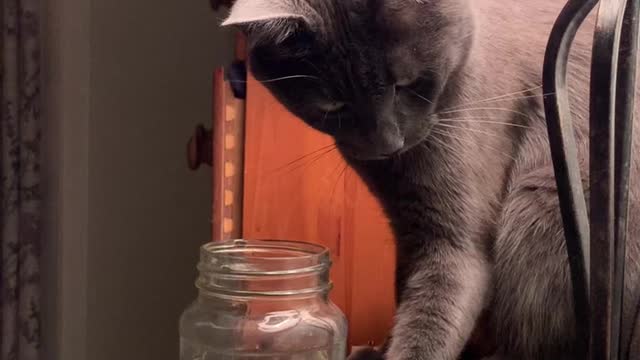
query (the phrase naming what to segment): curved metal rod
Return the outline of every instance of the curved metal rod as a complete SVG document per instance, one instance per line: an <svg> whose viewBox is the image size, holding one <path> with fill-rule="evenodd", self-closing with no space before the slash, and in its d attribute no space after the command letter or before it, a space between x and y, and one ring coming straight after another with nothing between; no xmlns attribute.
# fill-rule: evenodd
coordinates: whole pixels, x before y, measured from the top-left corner
<svg viewBox="0 0 640 360"><path fill-rule="evenodd" d="M619 329L621 336L615 338L612 347L613 351L618 348L618 359L625 359L629 357L630 347L624 349L620 344L630 343L630 334L623 333L622 329L624 286L624 278L628 209L628 200L632 137L636 88L638 41L640 10L640 0L627 0L621 32L617 77L615 113L615 216L616 222L614 252L615 265L614 270L612 313L612 327Z"/></svg>
<svg viewBox="0 0 640 360"><path fill-rule="evenodd" d="M614 248L616 233L616 214L615 199L616 189L615 164L616 160L615 145L617 71L621 32L626 0L602 0L600 4L594 38L592 57L590 119L590 196L591 272L591 322L590 359L617 359L619 354L620 322L613 324L614 308L621 310L613 303L615 256Z"/></svg>
<svg viewBox="0 0 640 360"><path fill-rule="evenodd" d="M564 7L552 30L545 55L543 75L544 106L555 173L573 286L574 307L576 322L576 332L579 343L577 348L582 352L578 358L585 359L587 355L589 335L589 268L590 264L589 257L590 239L588 217L571 118L567 82L567 66L571 45L579 28L599 0L571 0Z"/></svg>

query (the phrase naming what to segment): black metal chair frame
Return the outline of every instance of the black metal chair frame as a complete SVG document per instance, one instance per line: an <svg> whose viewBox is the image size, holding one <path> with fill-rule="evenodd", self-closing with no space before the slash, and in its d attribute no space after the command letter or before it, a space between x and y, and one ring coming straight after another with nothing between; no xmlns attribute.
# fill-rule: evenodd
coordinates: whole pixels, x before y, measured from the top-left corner
<svg viewBox="0 0 640 360"><path fill-rule="evenodd" d="M624 270L632 131L633 127L640 0L569 0L556 22L551 34L545 58L543 77L544 102L567 248L571 270L578 338L581 343L580 359L604 360L628 359L630 349L621 347L621 318L624 287ZM591 71L589 177L588 193L589 211L579 167L569 106L570 102L566 81L569 52L577 31L585 19L599 2L597 23L594 36Z"/></svg>

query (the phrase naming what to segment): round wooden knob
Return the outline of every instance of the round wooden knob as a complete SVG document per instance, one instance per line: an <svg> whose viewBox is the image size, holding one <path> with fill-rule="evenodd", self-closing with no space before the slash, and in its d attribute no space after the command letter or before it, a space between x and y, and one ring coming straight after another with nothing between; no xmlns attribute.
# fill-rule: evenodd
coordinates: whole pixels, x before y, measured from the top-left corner
<svg viewBox="0 0 640 360"><path fill-rule="evenodd" d="M212 165L212 134L211 130L207 130L203 125L198 125L195 130L194 135L189 140L187 147L187 159L188 165L191 170L196 170L203 164Z"/></svg>

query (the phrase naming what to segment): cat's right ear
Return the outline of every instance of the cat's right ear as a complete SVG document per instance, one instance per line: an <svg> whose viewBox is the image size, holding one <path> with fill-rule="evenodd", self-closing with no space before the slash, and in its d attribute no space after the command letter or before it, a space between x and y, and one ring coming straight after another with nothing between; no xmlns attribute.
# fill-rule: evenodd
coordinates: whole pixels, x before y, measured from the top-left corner
<svg viewBox="0 0 640 360"><path fill-rule="evenodd" d="M237 0L232 7L229 16L223 21L222 26L238 26L250 36L254 42L259 42L263 40L273 40L277 42L283 41L297 29L301 26L305 26L311 28L317 26L316 21L317 16L313 10L303 1L297 0Z"/></svg>

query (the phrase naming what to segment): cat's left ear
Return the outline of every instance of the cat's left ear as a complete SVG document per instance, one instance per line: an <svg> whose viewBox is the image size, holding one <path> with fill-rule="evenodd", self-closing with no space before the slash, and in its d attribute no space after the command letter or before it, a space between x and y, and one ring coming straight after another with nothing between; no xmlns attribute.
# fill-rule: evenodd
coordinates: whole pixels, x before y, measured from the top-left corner
<svg viewBox="0 0 640 360"><path fill-rule="evenodd" d="M268 38L280 40L285 38L298 26L302 24L310 28L315 28L316 24L317 15L311 7L307 5L305 1L295 0L237 0L231 9L229 16L221 25L226 26L235 25L240 27L250 35L256 35L261 38Z"/></svg>
<svg viewBox="0 0 640 360"><path fill-rule="evenodd" d="M283 0L237 0L232 7L228 17L224 21L221 26L238 25L247 25L253 23L276 21L280 21L288 19L297 19L310 23L310 9L306 8L303 1Z"/></svg>

